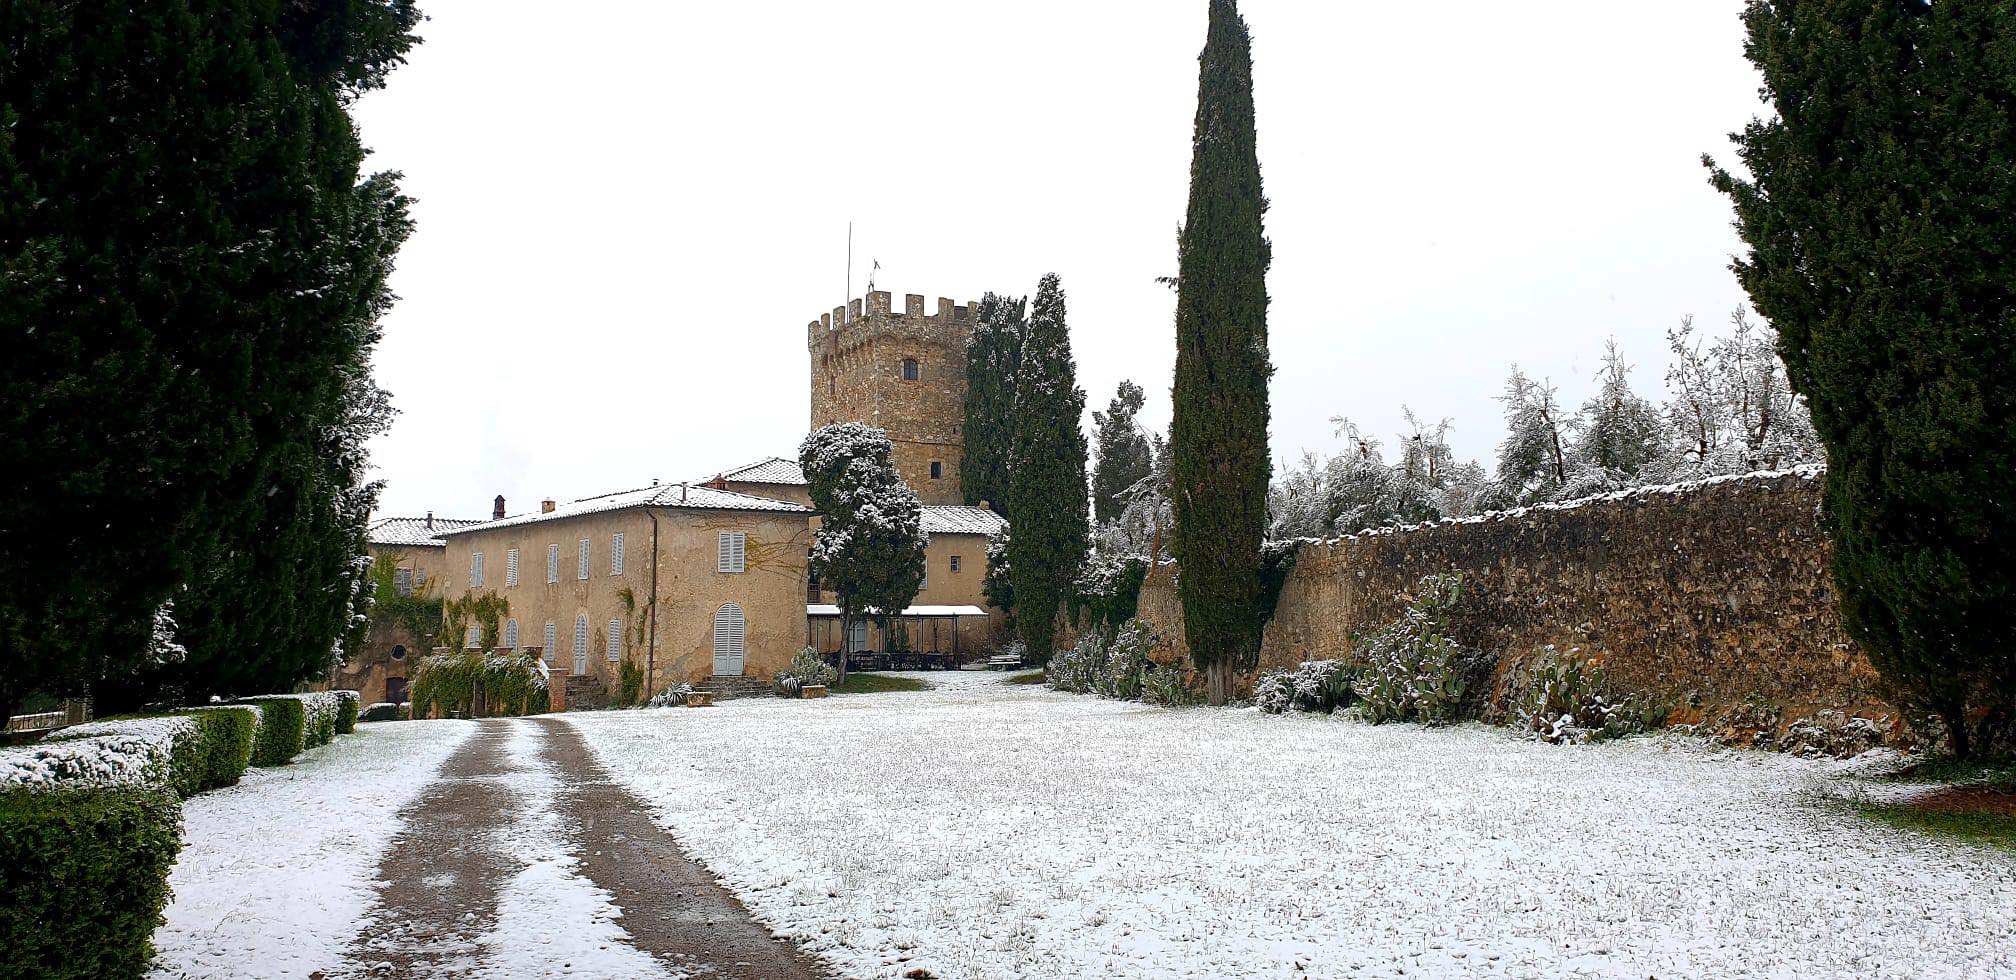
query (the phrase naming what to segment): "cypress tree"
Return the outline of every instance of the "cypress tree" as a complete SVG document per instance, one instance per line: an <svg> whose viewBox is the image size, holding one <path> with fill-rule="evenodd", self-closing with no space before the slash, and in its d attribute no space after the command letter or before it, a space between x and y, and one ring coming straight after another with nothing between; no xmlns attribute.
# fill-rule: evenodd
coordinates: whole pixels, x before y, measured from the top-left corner
<svg viewBox="0 0 2016 980"><path fill-rule="evenodd" d="M1068 601L1089 547L1087 444L1081 425L1086 394L1076 385L1064 296L1057 274L1044 275L1035 295L1015 384L1012 461L1007 495L1014 522L1006 547L1018 629L1030 656L1047 663L1054 643L1056 612Z"/></svg>
<svg viewBox="0 0 2016 980"><path fill-rule="evenodd" d="M1714 185L1731 198L1748 253L1733 266L1757 310L1774 324L1791 386L1806 399L1829 460L1822 517L1835 542L1834 574L1845 624L1903 707L1942 721L1957 755L1985 755L2008 743L2016 713L2016 437L2016 146L2016 21L2005 4L1911 0L1757 0L1746 8L1747 56L1760 70L1776 116L1754 121L1735 137L1748 180L1708 163Z"/></svg>
<svg viewBox="0 0 2016 980"><path fill-rule="evenodd" d="M1137 418L1145 403L1145 391L1132 381L1122 380L1106 412L1093 412L1096 434L1096 462L1092 484L1095 520L1102 525L1119 517L1126 504L1125 492L1153 473L1154 453L1147 435L1140 429Z"/></svg>
<svg viewBox="0 0 2016 980"><path fill-rule="evenodd" d="M101 712L129 707L178 668L148 660L154 618L173 599L182 620L208 618L182 586L223 574L272 525L260 516L305 489L298 477L326 447L385 302L384 272L407 227L404 206L388 179L358 183L363 154L346 112L350 99L382 82L412 44L417 12L408 0L344 0L306 5L220 0L160 6L22 0L0 7L0 306L0 458L35 462L6 468L0 504L0 716L28 693L72 694L97 685ZM281 585L224 595L216 618L240 623L270 615ZM321 669L337 636L326 618L283 635L289 649L318 648ZM351 595L355 582L306 570L286 587ZM294 505L317 516L340 507L326 494ZM359 540L350 527L329 527L327 540ZM264 646L236 651L260 659L277 652Z"/></svg>
<svg viewBox="0 0 2016 980"><path fill-rule="evenodd" d="M1008 468L1013 441L1012 417L1014 376L1019 368L1026 323L1027 298L1012 298L989 292L980 300L976 326L967 348L967 397L964 408L963 443L960 471L963 498L970 507L985 501L997 512L1007 514Z"/></svg>
<svg viewBox="0 0 2016 980"><path fill-rule="evenodd" d="M1266 206L1257 157L1249 34L1233 0L1210 0L1207 40L1202 52L1188 211L1180 239L1176 325L1177 347L1171 436L1174 519L1172 553L1180 563L1178 590L1191 657L1208 672L1210 701L1221 705L1229 696L1232 670L1257 667L1263 613L1259 564L1271 467L1268 452L1268 358L1265 279L1271 252L1262 224Z"/></svg>

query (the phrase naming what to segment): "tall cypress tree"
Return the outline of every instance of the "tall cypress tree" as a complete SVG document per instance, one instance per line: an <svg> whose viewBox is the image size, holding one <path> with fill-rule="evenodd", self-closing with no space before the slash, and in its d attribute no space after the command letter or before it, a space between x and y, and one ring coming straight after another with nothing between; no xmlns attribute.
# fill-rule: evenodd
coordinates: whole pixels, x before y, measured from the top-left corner
<svg viewBox="0 0 2016 980"><path fill-rule="evenodd" d="M1845 623L1903 706L1940 718L1960 756L1996 751L2016 724L2016 415L2016 120L2016 21L2005 4L1911 0L1756 0L1746 8L1747 56L1762 72L1776 117L1752 122L1736 139L1749 180L1710 165L1715 186L1731 198L1749 255L1733 264L1756 309L1776 326L1790 383L1807 401L1829 459L1823 513L1835 545L1834 573Z"/></svg>
<svg viewBox="0 0 2016 980"><path fill-rule="evenodd" d="M1257 157L1249 34L1233 0L1210 0L1207 40L1202 52L1188 211L1180 239L1176 326L1177 348L1171 433L1174 524L1172 552L1182 566L1177 587L1191 656L1207 673L1210 701L1222 705L1230 694L1231 670L1256 667L1263 619L1259 561L1266 520L1270 364L1267 345L1265 279L1271 252L1261 224L1267 206Z"/></svg>
<svg viewBox="0 0 2016 980"><path fill-rule="evenodd" d="M181 587L225 572L268 525L260 517L300 490L299 475L337 423L385 302L384 273L406 226L404 203L386 180L359 184L362 153L346 111L351 98L381 83L415 41L411 0L333 0L315 5L215 0L161 6L21 0L0 7L0 330L0 458L36 464L5 467L0 502L0 715L32 691L67 694L97 685L105 711L127 706L176 669L147 661L155 614L172 599L199 606ZM239 622L266 617L281 597L278 584L225 597L219 617ZM335 637L324 621L285 634L288 648L319 647L323 665ZM290 588L345 593L353 583L307 574ZM300 510L320 515L341 505L325 493ZM258 658L278 652L262 644L237 651ZM345 525L324 540L359 538Z"/></svg>
<svg viewBox="0 0 2016 980"><path fill-rule="evenodd" d="M969 506L985 502L1002 514L1007 512L1009 461L1013 446L1012 414L1014 377L1020 365L1026 322L1027 299L986 292L979 304L976 327L967 347L967 397L964 408L961 480L963 498Z"/></svg>
<svg viewBox="0 0 2016 980"><path fill-rule="evenodd" d="M1129 380L1122 380L1106 412L1094 412L1097 454L1093 480L1094 517L1102 525L1117 518L1125 507L1125 492L1153 473L1154 453L1148 437L1140 428L1136 417L1145 404L1145 390Z"/></svg>
<svg viewBox="0 0 2016 980"><path fill-rule="evenodd" d="M1014 522L1006 547L1019 631L1031 657L1047 662L1054 643L1056 613L1068 599L1089 548L1087 443L1080 424L1086 396L1077 386L1066 317L1065 296L1055 273L1041 279L1035 296L1014 389L1013 452L1008 488L1009 511Z"/></svg>

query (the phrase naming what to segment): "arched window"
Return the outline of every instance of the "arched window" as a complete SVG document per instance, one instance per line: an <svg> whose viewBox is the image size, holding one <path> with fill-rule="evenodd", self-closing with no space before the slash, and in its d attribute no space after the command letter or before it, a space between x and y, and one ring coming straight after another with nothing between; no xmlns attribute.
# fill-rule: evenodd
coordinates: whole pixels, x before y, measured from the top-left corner
<svg viewBox="0 0 2016 980"><path fill-rule="evenodd" d="M906 381L921 381L921 366L918 360L911 358L906 358L901 363L902 379Z"/></svg>
<svg viewBox="0 0 2016 980"><path fill-rule="evenodd" d="M730 657L740 659L744 653L745 629L745 616L740 606L732 602L721 605L714 619L714 653L717 658Z"/></svg>

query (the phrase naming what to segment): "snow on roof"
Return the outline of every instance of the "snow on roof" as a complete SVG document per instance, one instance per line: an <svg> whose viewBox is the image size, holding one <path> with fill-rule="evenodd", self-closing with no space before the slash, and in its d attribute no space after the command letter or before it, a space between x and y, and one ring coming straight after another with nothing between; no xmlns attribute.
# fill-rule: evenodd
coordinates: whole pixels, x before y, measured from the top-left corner
<svg viewBox="0 0 2016 980"><path fill-rule="evenodd" d="M970 605L914 605L905 608L899 617L928 617L983 616L987 615L986 610L978 606ZM842 615L839 606L832 604L808 604L806 608L807 615L813 617L836 617Z"/></svg>
<svg viewBox="0 0 2016 980"><path fill-rule="evenodd" d="M445 542L438 536L443 532L469 526L480 522L471 520L419 517L387 517L368 525L366 535L367 544L394 546L428 546L445 547Z"/></svg>
<svg viewBox="0 0 2016 980"><path fill-rule="evenodd" d="M1007 527L1007 521L998 514L986 508L951 505L927 505L922 508L922 527L927 534L966 534L991 535Z"/></svg>
<svg viewBox="0 0 2016 980"><path fill-rule="evenodd" d="M720 472L714 479L735 482L803 486L809 484L798 461L779 457L771 457Z"/></svg>
<svg viewBox="0 0 2016 980"><path fill-rule="evenodd" d="M534 523L645 506L676 509L761 511L783 513L810 514L811 510L801 505L774 499L695 485L670 484L646 487L577 500L558 505L552 512L534 512L448 530L444 536Z"/></svg>

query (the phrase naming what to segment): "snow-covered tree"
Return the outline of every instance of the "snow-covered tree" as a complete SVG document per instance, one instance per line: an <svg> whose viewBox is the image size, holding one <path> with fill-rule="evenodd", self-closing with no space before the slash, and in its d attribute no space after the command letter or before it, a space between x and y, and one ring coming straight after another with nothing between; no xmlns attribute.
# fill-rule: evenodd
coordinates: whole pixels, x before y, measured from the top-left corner
<svg viewBox="0 0 2016 980"><path fill-rule="evenodd" d="M1151 468L1147 475L1120 493L1121 509L1113 519L1102 523L1094 530L1094 548L1101 555L1166 555L1173 521L1173 510L1169 495L1169 458L1167 442L1161 435L1152 433L1149 437Z"/></svg>
<svg viewBox="0 0 2016 980"><path fill-rule="evenodd" d="M1805 404L1791 389L1776 352L1776 333L1768 324L1754 323L1740 307L1731 316L1733 331L1728 337L1697 338L1691 317L1684 317L1679 327L1668 331L1668 345L1674 359L1666 377L1672 395L1664 410L1671 435L1665 468L1672 478L1683 479L1784 468L1825 458Z"/></svg>
<svg viewBox="0 0 2016 980"><path fill-rule="evenodd" d="M1558 391L1550 382L1531 380L1515 365L1499 400L1505 407L1506 439L1500 444L1494 493L1494 504L1515 506L1556 498L1568 478L1568 455L1564 436L1565 422L1557 398Z"/></svg>
<svg viewBox="0 0 2016 980"><path fill-rule="evenodd" d="M1666 455L1665 427L1659 410L1632 390L1628 378L1631 366L1625 362L1614 338L1608 341L1598 374L1598 392L1584 403L1570 427L1575 434L1573 450L1574 464L1595 474L1595 479L1608 489L1622 488L1637 482L1642 471Z"/></svg>
<svg viewBox="0 0 2016 980"><path fill-rule="evenodd" d="M1106 412L1094 412L1095 433L1094 448L1096 458L1092 483L1094 519L1101 524L1116 519L1126 504L1125 492L1152 473L1154 465L1154 450L1147 435L1141 430L1137 418L1145 403L1145 391L1132 381L1122 380Z"/></svg>
<svg viewBox="0 0 2016 980"><path fill-rule="evenodd" d="M811 570L835 594L845 636L856 618L872 612L881 622L884 639L890 634L891 617L911 605L922 586L925 572L924 551L929 539L922 528L921 502L893 465L893 449L883 429L856 422L829 424L809 434L800 446L800 461L814 506L822 519L810 560ZM840 678L845 679L845 659L843 655Z"/></svg>
<svg viewBox="0 0 2016 980"><path fill-rule="evenodd" d="M1053 273L1041 278L1031 308L1016 387L1007 505L1015 527L1008 548L1019 615L1016 624L1030 656L1044 663L1053 651L1056 612L1069 600L1076 577L1091 545L1088 513L1087 443L1081 424L1086 394L1077 386L1063 291L1059 277Z"/></svg>

